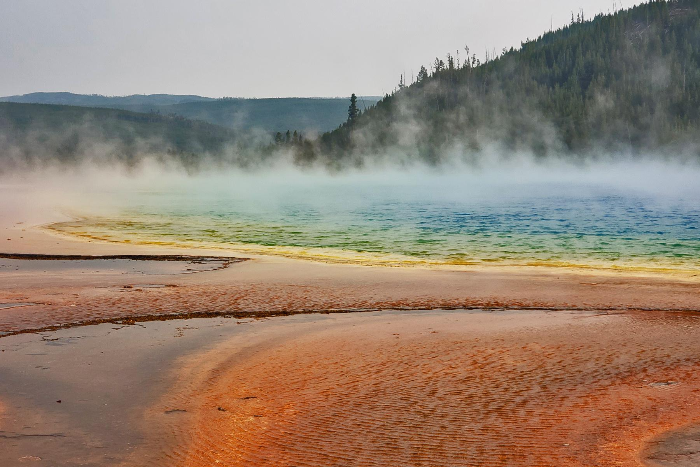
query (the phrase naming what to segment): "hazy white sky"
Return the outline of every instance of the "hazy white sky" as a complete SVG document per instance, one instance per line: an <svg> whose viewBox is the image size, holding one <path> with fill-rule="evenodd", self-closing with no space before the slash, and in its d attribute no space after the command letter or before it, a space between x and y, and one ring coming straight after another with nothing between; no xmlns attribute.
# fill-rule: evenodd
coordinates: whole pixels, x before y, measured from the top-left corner
<svg viewBox="0 0 700 467"><path fill-rule="evenodd" d="M612 10L614 0L295 0L0 0L0 96L40 91L65 91L114 95L162 93L252 97L315 96L380 95L394 88L404 70L409 78L424 64L469 45L480 57L488 50L520 45L521 39L534 38L550 28L550 21L557 27L569 22L572 12L583 8L587 17ZM623 1L624 8L642 2Z"/></svg>

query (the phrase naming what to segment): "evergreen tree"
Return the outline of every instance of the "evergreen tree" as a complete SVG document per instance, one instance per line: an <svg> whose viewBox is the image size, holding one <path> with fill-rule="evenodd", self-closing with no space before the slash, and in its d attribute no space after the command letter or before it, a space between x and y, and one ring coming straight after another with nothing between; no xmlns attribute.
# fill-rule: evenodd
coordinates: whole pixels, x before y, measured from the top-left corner
<svg viewBox="0 0 700 467"><path fill-rule="evenodd" d="M357 97L353 92L350 99L350 105L348 111L348 118L347 122L349 126L354 126L356 120L359 114L359 111L357 105Z"/></svg>
<svg viewBox="0 0 700 467"><path fill-rule="evenodd" d="M422 65L417 75L417 81L418 83L422 83L426 80L428 79L429 75L427 69L423 66Z"/></svg>

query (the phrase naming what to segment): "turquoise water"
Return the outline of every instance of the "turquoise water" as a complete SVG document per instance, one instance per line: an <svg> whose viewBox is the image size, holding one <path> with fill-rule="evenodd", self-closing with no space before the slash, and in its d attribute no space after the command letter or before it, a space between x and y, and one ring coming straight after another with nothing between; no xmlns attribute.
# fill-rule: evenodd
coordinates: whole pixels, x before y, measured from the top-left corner
<svg viewBox="0 0 700 467"><path fill-rule="evenodd" d="M464 265L482 264L564 266L607 268L646 268L700 270L700 205L693 189L681 195L652 193L643 190L571 180L555 184L551 181L481 182L477 178L443 177L391 181L354 179L288 180L282 178L257 181L248 179L222 180L149 190L139 189L122 199L113 213L55 226L60 231L118 241L173 244L187 246L215 246L257 252L333 260L403 264Z"/></svg>

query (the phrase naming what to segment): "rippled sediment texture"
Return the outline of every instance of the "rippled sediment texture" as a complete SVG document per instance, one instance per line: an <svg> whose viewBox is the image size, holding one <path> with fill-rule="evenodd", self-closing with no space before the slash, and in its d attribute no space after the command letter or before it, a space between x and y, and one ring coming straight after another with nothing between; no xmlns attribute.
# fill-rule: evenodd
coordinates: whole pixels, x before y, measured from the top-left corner
<svg viewBox="0 0 700 467"><path fill-rule="evenodd" d="M640 466L645 443L661 432L700 421L700 380L697 337L700 324L696 315L654 313L602 316L592 314L544 313L495 314L454 312L417 315L343 317L341 326L300 327L292 334L268 334L259 345L223 346L183 365L181 382L148 415L154 443L135 453L137 461L192 466L231 465L302 466L335 465L377 466L432 465L469 466L614 466Z"/></svg>
<svg viewBox="0 0 700 467"><path fill-rule="evenodd" d="M88 216L80 220L52 225L57 232L110 241L195 247L202 246L341 262L400 265L426 265L450 267L489 265L543 266L650 271L681 271L693 274L700 272L700 210L694 199L662 198L586 186L529 186L478 192L465 192L454 186L364 186L340 184L309 188L287 187L264 193L256 192L151 192L134 195L111 216Z"/></svg>

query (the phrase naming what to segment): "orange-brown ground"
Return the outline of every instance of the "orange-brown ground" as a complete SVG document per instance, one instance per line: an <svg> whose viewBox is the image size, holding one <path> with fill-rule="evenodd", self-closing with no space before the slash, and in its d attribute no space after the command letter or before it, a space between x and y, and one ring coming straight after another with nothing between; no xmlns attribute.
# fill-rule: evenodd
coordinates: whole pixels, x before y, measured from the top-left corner
<svg viewBox="0 0 700 467"><path fill-rule="evenodd" d="M385 466L424 465L485 466L639 466L644 445L659 433L700 421L699 319L693 315L650 312L613 315L561 312L527 312L511 313L425 312L407 315L354 315L335 318L333 324L311 323L261 335L256 341L230 342L181 364L179 384L148 412L147 423L153 442L135 453L135 464L198 466L233 465L306 466L331 465Z"/></svg>
<svg viewBox="0 0 700 467"><path fill-rule="evenodd" d="M175 314L246 312L278 313L283 312L372 309L495 308L601 309L610 310L649 309L700 310L700 282L678 281L662 278L595 276L535 271L504 272L494 271L463 272L424 270L407 270L311 263L278 259L256 259L218 271L180 275L79 274L74 271L57 273L6 271L0 284L0 303L30 302L34 305L0 310L0 332L13 332L67 323L139 316L161 316ZM167 286L159 288L140 287L141 284Z"/></svg>
<svg viewBox="0 0 700 467"><path fill-rule="evenodd" d="M281 258L255 258L222 270L194 274L160 273L146 275L88 270L71 272L61 268L30 272L6 267L0 282L0 303L34 303L23 307L0 308L0 334L96 320L201 313L260 312L265 313L364 309L507 308L567 309L580 311L497 313L429 312L425 314L336 316L329 325L304 324L228 342L204 354L194 355L177 369L180 383L150 410L145 425L153 440L135 453L133 465L282 465L471 465L638 466L645 443L665 431L700 422L700 344L696 311L700 310L700 280L685 278L582 274L552 270L477 270L468 272L380 268L300 262ZM71 242L15 228L8 233L5 252L105 254L145 252L143 248ZM600 315L595 310L618 310L622 314ZM672 314L653 310L682 310Z"/></svg>

